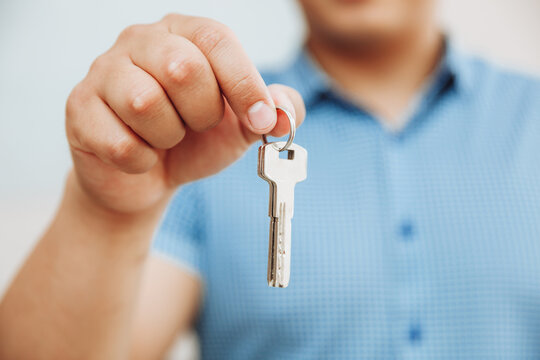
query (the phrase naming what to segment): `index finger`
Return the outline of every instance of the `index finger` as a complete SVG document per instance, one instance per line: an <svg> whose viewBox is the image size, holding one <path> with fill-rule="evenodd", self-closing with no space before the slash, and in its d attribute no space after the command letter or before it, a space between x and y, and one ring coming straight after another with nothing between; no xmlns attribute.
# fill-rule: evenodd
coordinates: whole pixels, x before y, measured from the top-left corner
<svg viewBox="0 0 540 360"><path fill-rule="evenodd" d="M232 109L245 126L252 131L259 134L269 132L275 126L277 118L275 106L269 91L258 71L247 55L236 37L231 30L224 25L211 19L174 14L163 18L170 32L185 37L197 46L206 57L210 64L224 96L226 97Z"/></svg>

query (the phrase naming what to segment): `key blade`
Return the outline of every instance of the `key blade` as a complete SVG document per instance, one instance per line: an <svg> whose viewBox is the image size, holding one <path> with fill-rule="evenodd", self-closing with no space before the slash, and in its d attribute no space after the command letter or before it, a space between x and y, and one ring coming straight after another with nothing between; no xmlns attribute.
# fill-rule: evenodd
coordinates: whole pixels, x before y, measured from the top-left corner
<svg viewBox="0 0 540 360"><path fill-rule="evenodd" d="M294 191L295 183L291 181L280 181L270 186L270 205L269 209L270 223L268 273L268 285L276 287L285 287L289 284L290 273L291 251L291 237L292 233L291 222L294 210Z"/></svg>
<svg viewBox="0 0 540 360"><path fill-rule="evenodd" d="M272 287L279 287L284 288L288 286L290 277L291 247L291 218L287 216L285 204L281 203L277 206L279 208L280 216L278 217L271 217L270 226L269 252L268 263L268 272L267 277L268 285Z"/></svg>

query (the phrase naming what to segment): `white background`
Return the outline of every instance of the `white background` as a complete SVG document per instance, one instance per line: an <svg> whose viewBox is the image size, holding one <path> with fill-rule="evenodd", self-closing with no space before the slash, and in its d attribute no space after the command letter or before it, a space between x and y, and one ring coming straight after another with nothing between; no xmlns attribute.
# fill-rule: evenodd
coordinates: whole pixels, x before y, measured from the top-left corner
<svg viewBox="0 0 540 360"><path fill-rule="evenodd" d="M215 18L230 26L234 30L257 65L266 68L284 63L294 54L302 39L304 28L299 10L293 0L155 0L151 1L129 0L97 0L87 1L63 0L0 0L0 295L53 214L61 193L65 174L71 165L63 130L65 100L71 89L85 74L93 59L108 48L122 29L130 24L156 21L169 12L178 12ZM489 57L497 62L520 70L540 74L540 0L441 0L439 8L441 22L461 47Z"/></svg>

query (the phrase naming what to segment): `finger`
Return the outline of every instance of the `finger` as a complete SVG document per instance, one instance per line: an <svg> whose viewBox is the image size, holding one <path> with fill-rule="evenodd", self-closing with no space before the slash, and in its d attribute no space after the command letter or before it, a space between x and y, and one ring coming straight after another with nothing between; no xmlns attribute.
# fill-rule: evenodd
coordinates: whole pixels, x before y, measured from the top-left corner
<svg viewBox="0 0 540 360"><path fill-rule="evenodd" d="M206 130L214 126L222 119L224 108L223 98L216 79L209 63L203 54L195 45L185 38L171 33L164 26L148 25L142 26L138 25L130 30L132 34L126 37L127 50L133 63L152 75L161 85L183 120L187 126L196 131Z"/></svg>
<svg viewBox="0 0 540 360"><path fill-rule="evenodd" d="M302 123L305 117L306 112L303 100L299 93L295 90L287 86L279 84L271 84L268 88L273 100L276 105L284 108L291 113L295 120L296 127L299 127ZM285 113L278 111L278 118L275 127L269 132L271 136L281 137L287 135L290 130L290 123ZM255 141L260 139L260 135L252 133L248 133L247 136L248 141Z"/></svg>
<svg viewBox="0 0 540 360"><path fill-rule="evenodd" d="M136 135L129 127L125 125L98 95L89 96L81 95L77 87L70 96L66 109L66 130L70 147L75 150L96 155L102 161L107 164L127 173L144 173L154 166L158 159L157 151L153 149Z"/></svg>
<svg viewBox="0 0 540 360"><path fill-rule="evenodd" d="M105 69L98 69L92 73L98 95L105 101L118 116L125 123L138 135L155 148L168 149L179 143L185 134L185 129L181 119L160 84L150 75L132 63L129 58L115 57L111 64L104 65Z"/></svg>
<svg viewBox="0 0 540 360"><path fill-rule="evenodd" d="M267 132L274 127L276 120L275 106L268 90L261 76L243 49L235 35L225 26L215 21L209 19L179 15L169 15L163 20L172 33L185 37L196 45L209 61L221 89L232 109L246 127L253 132L261 134Z"/></svg>

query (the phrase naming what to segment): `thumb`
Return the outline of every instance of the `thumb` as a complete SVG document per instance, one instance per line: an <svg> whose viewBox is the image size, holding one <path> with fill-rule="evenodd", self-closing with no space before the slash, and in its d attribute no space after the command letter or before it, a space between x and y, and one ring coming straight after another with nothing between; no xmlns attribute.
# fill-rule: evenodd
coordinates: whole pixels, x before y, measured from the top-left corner
<svg viewBox="0 0 540 360"><path fill-rule="evenodd" d="M292 88L281 84L273 84L268 86L270 94L276 106L284 108L291 113L295 120L297 129L301 125L305 117L306 113L304 102L300 94ZM275 125L269 134L276 137L282 137L289 133L290 129L290 123L285 113L281 111L277 111L277 120ZM249 142L254 142L260 139L262 135L249 132L248 137Z"/></svg>

